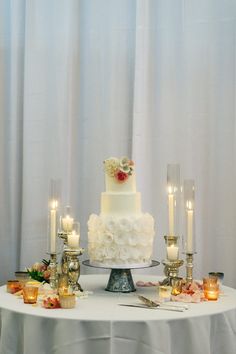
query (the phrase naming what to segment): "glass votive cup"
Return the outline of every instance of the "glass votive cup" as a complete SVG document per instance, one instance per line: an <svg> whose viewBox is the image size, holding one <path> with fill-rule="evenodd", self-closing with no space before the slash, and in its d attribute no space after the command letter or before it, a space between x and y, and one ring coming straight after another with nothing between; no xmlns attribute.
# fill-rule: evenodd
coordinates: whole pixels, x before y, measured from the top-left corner
<svg viewBox="0 0 236 354"><path fill-rule="evenodd" d="M65 274L61 274L59 275L58 284L58 294L65 294L69 292L69 285L68 276Z"/></svg>
<svg viewBox="0 0 236 354"><path fill-rule="evenodd" d="M203 289L205 298L211 301L215 301L218 300L219 294L219 286L218 279L215 277L211 277L209 278L203 278Z"/></svg>
<svg viewBox="0 0 236 354"><path fill-rule="evenodd" d="M157 287L157 300L161 302L163 302L170 301L171 297L172 286L171 288L171 286L159 285Z"/></svg>
<svg viewBox="0 0 236 354"><path fill-rule="evenodd" d="M19 280L8 280L7 283L7 292L13 294L21 290L22 289L22 285Z"/></svg>
<svg viewBox="0 0 236 354"><path fill-rule="evenodd" d="M35 304L37 301L38 294L38 290L39 290L37 286L29 285L25 285L23 288L23 299L25 304Z"/></svg>
<svg viewBox="0 0 236 354"><path fill-rule="evenodd" d="M76 305L76 298L75 294L67 294L63 293L65 294L59 294L59 299L61 308L68 309L74 308Z"/></svg>
<svg viewBox="0 0 236 354"><path fill-rule="evenodd" d="M172 278L171 281L172 290L171 293L173 295L179 295L182 291L182 283L183 279L180 277L174 277L176 278Z"/></svg>
<svg viewBox="0 0 236 354"><path fill-rule="evenodd" d="M218 284L219 282L220 288L223 284L224 274L223 272L209 272L208 274L210 278L212 277L216 277L218 280Z"/></svg>

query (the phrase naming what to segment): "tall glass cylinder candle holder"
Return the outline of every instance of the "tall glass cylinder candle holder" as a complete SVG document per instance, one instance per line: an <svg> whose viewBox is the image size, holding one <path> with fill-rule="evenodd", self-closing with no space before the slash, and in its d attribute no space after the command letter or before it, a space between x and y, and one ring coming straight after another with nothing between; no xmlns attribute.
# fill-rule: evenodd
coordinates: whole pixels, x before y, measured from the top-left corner
<svg viewBox="0 0 236 354"><path fill-rule="evenodd" d="M72 216L71 208L70 206L66 206L64 215L61 218L61 223L60 227L61 231L62 231L67 234L72 232L73 228L74 218Z"/></svg>
<svg viewBox="0 0 236 354"><path fill-rule="evenodd" d="M60 182L61 181L52 179L50 182L49 201L49 210L48 231L48 235L49 233L48 242L48 252L51 253L56 253L57 249L57 241L58 221L58 209L59 205L60 189Z"/></svg>
<svg viewBox="0 0 236 354"><path fill-rule="evenodd" d="M79 249L80 231L80 223L78 222L74 222L72 228L72 232L67 235L67 242L68 248L73 249Z"/></svg>
<svg viewBox="0 0 236 354"><path fill-rule="evenodd" d="M167 185L168 207L168 235L171 236L178 234L179 220L179 203L180 181L180 166L177 164L168 164L167 167Z"/></svg>
<svg viewBox="0 0 236 354"><path fill-rule="evenodd" d="M183 188L184 194L185 216L185 236L186 234L185 240L185 244L184 246L186 254L193 254L195 251L195 190L194 181L192 180L185 180L184 183Z"/></svg>
<svg viewBox="0 0 236 354"><path fill-rule="evenodd" d="M179 255L178 236L164 236L166 244L166 248L167 260L172 261L176 261L177 259L178 261Z"/></svg>

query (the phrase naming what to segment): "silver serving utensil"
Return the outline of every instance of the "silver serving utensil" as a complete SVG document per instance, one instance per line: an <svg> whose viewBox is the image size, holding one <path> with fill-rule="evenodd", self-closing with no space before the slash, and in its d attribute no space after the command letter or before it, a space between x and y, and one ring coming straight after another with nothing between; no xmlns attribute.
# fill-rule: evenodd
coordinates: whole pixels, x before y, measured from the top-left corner
<svg viewBox="0 0 236 354"><path fill-rule="evenodd" d="M146 306L151 307L162 307L167 308L167 307L180 309L183 310L187 310L188 308L188 306L186 305L180 305L168 304L155 302L143 296L139 295L138 297Z"/></svg>
<svg viewBox="0 0 236 354"><path fill-rule="evenodd" d="M118 304L119 306L123 306L137 308L149 309L156 310L163 310L172 311L183 312L186 310L184 309L179 307L163 306L157 305L154 307L143 305L127 304Z"/></svg>

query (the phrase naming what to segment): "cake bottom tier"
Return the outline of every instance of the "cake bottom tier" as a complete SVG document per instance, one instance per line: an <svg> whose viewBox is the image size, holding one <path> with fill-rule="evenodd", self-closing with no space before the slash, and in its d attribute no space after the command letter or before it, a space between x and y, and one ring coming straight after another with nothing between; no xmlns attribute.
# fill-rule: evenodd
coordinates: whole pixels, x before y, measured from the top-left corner
<svg viewBox="0 0 236 354"><path fill-rule="evenodd" d="M153 252L154 226L154 219L149 213L143 213L136 216L125 217L96 215L94 214L90 215L88 223L88 251L91 265L113 268L125 267L132 268L150 266Z"/></svg>

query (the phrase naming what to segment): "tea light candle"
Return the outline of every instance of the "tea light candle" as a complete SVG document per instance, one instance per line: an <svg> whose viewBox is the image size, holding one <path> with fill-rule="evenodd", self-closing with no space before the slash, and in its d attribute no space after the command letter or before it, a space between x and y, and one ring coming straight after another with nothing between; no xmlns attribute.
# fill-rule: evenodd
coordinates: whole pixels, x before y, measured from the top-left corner
<svg viewBox="0 0 236 354"><path fill-rule="evenodd" d="M217 300L219 295L219 291L217 290L205 290L204 293L205 296L208 300L213 301Z"/></svg>
<svg viewBox="0 0 236 354"><path fill-rule="evenodd" d="M59 287L58 291L59 295L68 294L68 287L66 286L62 286L60 287Z"/></svg>
<svg viewBox="0 0 236 354"><path fill-rule="evenodd" d="M167 246L167 256L168 260L173 261L177 260L178 258L178 253L179 249L177 245L176 247L174 244L170 246Z"/></svg>
<svg viewBox="0 0 236 354"><path fill-rule="evenodd" d="M78 249L79 247L79 242L80 236L79 234L75 234L74 230L71 234L68 234L68 239L67 244L68 242L68 247L74 249Z"/></svg>
<svg viewBox="0 0 236 354"><path fill-rule="evenodd" d="M38 287L34 286L27 286L23 287L23 297L24 303L29 304L33 304L37 302L38 292Z"/></svg>
<svg viewBox="0 0 236 354"><path fill-rule="evenodd" d="M172 288L171 286L158 286L157 289L157 294L158 300L162 302L169 301L170 301Z"/></svg>
<svg viewBox="0 0 236 354"><path fill-rule="evenodd" d="M206 299L211 300L217 300L219 295L219 285L216 277L212 277L214 278L203 278L203 288L204 294Z"/></svg>
<svg viewBox="0 0 236 354"><path fill-rule="evenodd" d="M59 299L61 307L62 308L68 309L73 308L76 306L76 299L75 294L64 294L62 295L63 294L59 295Z"/></svg>
<svg viewBox="0 0 236 354"><path fill-rule="evenodd" d="M65 215L67 216L61 219L62 223L62 228L64 232L71 232L73 228L73 224L74 220L71 216L70 218L70 215Z"/></svg>
<svg viewBox="0 0 236 354"><path fill-rule="evenodd" d="M7 283L7 292L13 294L17 292L22 289L22 284L18 281L20 280L8 280Z"/></svg>

